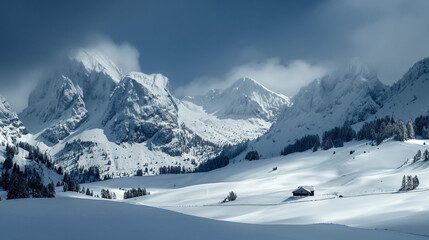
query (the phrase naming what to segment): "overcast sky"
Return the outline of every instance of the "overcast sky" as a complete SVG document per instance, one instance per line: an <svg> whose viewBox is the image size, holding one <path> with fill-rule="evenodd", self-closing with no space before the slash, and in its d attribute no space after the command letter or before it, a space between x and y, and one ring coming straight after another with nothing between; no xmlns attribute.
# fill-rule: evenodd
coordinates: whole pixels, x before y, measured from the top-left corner
<svg viewBox="0 0 429 240"><path fill-rule="evenodd" d="M28 94L37 84L37 79L59 59L63 57L72 49L82 47L96 48L108 55L127 71L142 71L146 73L162 73L168 77L174 92L179 96L202 93L210 88L225 87L238 77L247 76L254 78L273 90L292 96L305 84L356 57L376 71L383 83L391 84L399 79L413 63L429 55L429 1L362 0L350 1L254 1L250 0L186 1L161 1L11 1L0 0L0 93L6 97L18 112L25 106Z"/></svg>

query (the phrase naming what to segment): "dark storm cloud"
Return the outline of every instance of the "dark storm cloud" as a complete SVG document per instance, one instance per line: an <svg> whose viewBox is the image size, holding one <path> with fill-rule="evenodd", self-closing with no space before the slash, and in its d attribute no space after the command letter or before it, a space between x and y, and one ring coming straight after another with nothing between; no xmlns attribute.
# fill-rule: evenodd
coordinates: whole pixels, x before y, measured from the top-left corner
<svg viewBox="0 0 429 240"><path fill-rule="evenodd" d="M75 4L71 1L2 1L0 3L0 94L3 94L17 110L21 110L25 106L29 92L37 83L38 78L43 76L43 71L54 64L57 60L61 58L72 48L78 45L85 44L91 40L90 36L94 33L95 26L98 22L97 15L97 10L101 6L96 2L87 3L79 5Z"/></svg>
<svg viewBox="0 0 429 240"><path fill-rule="evenodd" d="M140 67L141 71L148 73L159 72L169 77L172 85L181 94L192 93L201 86L223 86L239 75L247 73L268 86L272 86L291 96L304 84L308 83L309 79L325 72L334 66L343 64L352 58L358 57L376 70L384 82L390 84L397 80L414 62L429 55L428 1L372 1L367 0L351 1L237 1L83 1L0 1L0 94L12 95L16 98L25 99L33 81L46 67L51 65L75 47L99 45L121 64L131 69ZM7 89L22 89L22 98ZM25 105L9 99L17 109ZM129 61L126 53L121 52L128 52L132 56Z"/></svg>
<svg viewBox="0 0 429 240"><path fill-rule="evenodd" d="M60 55L59 53L64 53L67 49L88 39L88 35L92 33L98 22L97 15L97 8L102 8L102 5L96 2L90 2L90 4L76 4L72 1L1 1L0 10L0 29L2 37L0 39L1 56L0 59L0 68L1 72L16 71L16 68L31 67L43 62L50 58Z"/></svg>

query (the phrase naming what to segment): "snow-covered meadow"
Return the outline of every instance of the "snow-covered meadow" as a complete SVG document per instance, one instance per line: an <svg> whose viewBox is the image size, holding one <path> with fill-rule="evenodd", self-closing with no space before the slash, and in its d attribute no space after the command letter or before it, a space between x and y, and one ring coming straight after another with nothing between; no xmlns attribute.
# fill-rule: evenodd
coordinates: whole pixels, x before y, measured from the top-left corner
<svg viewBox="0 0 429 240"><path fill-rule="evenodd" d="M40 226L53 226L53 233L75 222L74 231L86 236L104 236L112 239L116 236L148 236L152 239L177 236L189 239L247 238L252 239L284 239L286 235L293 239L300 236L307 238L338 239L346 237L377 239L382 237L402 239L410 239L429 235L429 225L425 220L429 212L429 202L425 200L429 195L429 162L421 160L415 163L409 161L417 151L429 148L429 140L411 140L406 142L389 141L377 146L371 146L370 142L364 141L347 143L345 147L323 151L298 153L251 162L238 159L227 167L206 173L202 173L121 178L81 185L99 194L102 188L115 192L118 200L106 200L78 193L64 192L58 186L56 199L31 199L0 202L0 224L3 233L12 236L13 229ZM414 191L398 192L404 175L417 175L421 181L419 187ZM316 189L314 197L294 198L291 192L300 185L313 185ZM150 195L128 199L122 199L124 189L146 187ZM234 191L239 196L235 202L220 203L230 191ZM33 231L18 232L21 240ZM196 233L181 236L179 232ZM35 233L46 234L36 228Z"/></svg>

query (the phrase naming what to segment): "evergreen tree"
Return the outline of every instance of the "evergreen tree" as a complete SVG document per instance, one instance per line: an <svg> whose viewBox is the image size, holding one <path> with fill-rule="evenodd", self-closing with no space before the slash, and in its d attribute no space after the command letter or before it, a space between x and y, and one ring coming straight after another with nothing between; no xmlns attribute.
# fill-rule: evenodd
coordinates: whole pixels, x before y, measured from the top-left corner
<svg viewBox="0 0 429 240"><path fill-rule="evenodd" d="M407 124L407 129L408 137L409 139L413 139L415 138L414 125L412 120L409 120Z"/></svg>
<svg viewBox="0 0 429 240"><path fill-rule="evenodd" d="M55 196L55 188L54 183L49 183L47 188L48 190L48 196L46 197L50 198L54 198Z"/></svg>
<svg viewBox="0 0 429 240"><path fill-rule="evenodd" d="M407 128L404 122L400 120L399 120L396 127L396 133L395 140L400 141L404 141L408 139Z"/></svg>
<svg viewBox="0 0 429 240"><path fill-rule="evenodd" d="M429 160L429 150L428 152L427 148L423 154L423 158L425 161Z"/></svg>
<svg viewBox="0 0 429 240"><path fill-rule="evenodd" d="M412 189L416 189L419 185L419 180L417 176L416 175L413 179L413 182Z"/></svg>
<svg viewBox="0 0 429 240"><path fill-rule="evenodd" d="M9 188L10 182L10 175L8 171L7 170L3 172L1 178L2 179L1 182L1 186L6 190L10 189Z"/></svg>
<svg viewBox="0 0 429 240"><path fill-rule="evenodd" d="M412 176L407 176L406 190L412 190L413 188L413 181Z"/></svg>
<svg viewBox="0 0 429 240"><path fill-rule="evenodd" d="M136 176L143 176L143 170L142 169L138 169L136 173Z"/></svg>
<svg viewBox="0 0 429 240"><path fill-rule="evenodd" d="M404 174L402 181L401 187L400 190L405 191L407 187L406 180L406 178Z"/></svg>
<svg viewBox="0 0 429 240"><path fill-rule="evenodd" d="M13 164L13 156L12 158L9 154L5 160L3 164L3 169L7 169L5 170L12 168Z"/></svg>
<svg viewBox="0 0 429 240"><path fill-rule="evenodd" d="M259 155L257 151L250 151L246 154L245 159L250 161L255 160L259 160Z"/></svg>
<svg viewBox="0 0 429 240"><path fill-rule="evenodd" d="M281 151L281 155L287 155L296 152L303 152L310 149L313 149L313 152L318 150L320 146L320 140L319 135L307 135L297 140L294 143L287 146Z"/></svg>
<svg viewBox="0 0 429 240"><path fill-rule="evenodd" d="M12 175L11 178L9 190L7 195L7 199L30 198L28 197L30 196L28 190L28 189L25 178L19 173L17 173Z"/></svg>
<svg viewBox="0 0 429 240"><path fill-rule="evenodd" d="M419 149L413 159L413 163L414 163L421 159L422 158L422 154L420 150Z"/></svg>

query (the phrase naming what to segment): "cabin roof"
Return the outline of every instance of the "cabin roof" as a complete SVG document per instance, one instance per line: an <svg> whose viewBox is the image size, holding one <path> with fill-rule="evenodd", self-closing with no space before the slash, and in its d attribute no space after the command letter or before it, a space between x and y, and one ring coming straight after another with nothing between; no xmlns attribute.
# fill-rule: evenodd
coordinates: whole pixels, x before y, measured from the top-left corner
<svg viewBox="0 0 429 240"><path fill-rule="evenodd" d="M294 191L294 192L299 190L302 189L303 189L309 192L314 191L315 191L315 187L313 186L300 186L295 190Z"/></svg>

